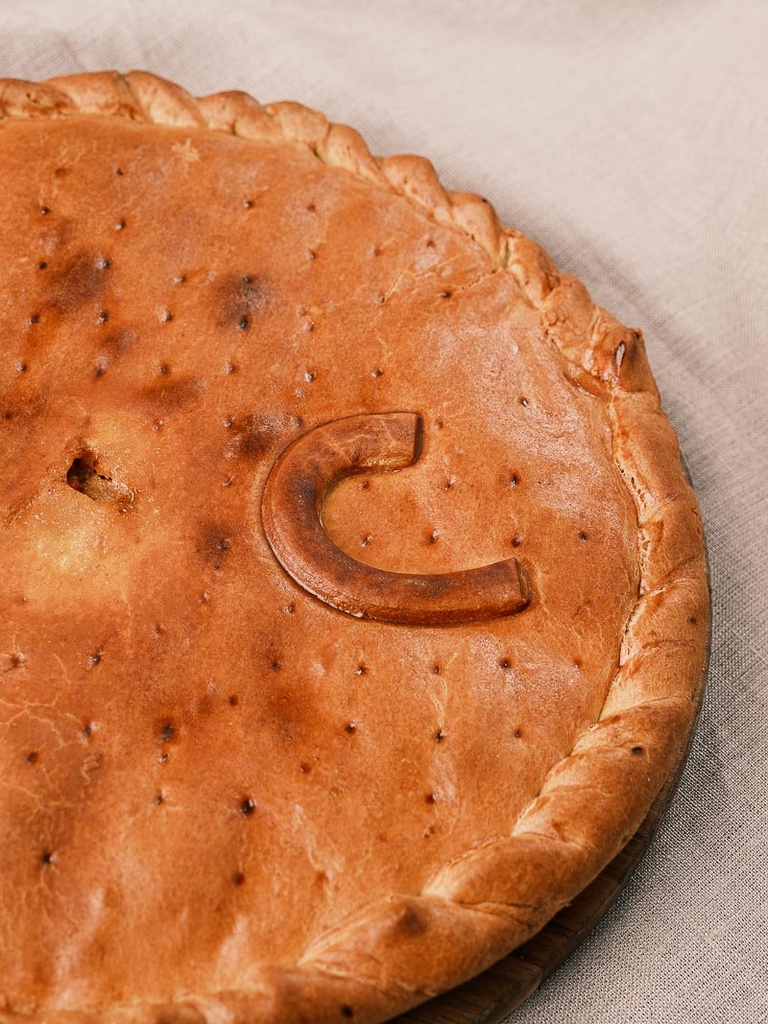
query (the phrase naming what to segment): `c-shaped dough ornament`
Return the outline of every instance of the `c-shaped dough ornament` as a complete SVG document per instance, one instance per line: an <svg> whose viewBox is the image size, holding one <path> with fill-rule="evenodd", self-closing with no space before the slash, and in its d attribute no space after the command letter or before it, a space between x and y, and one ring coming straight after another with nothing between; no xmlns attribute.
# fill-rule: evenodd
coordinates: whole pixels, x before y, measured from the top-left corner
<svg viewBox="0 0 768 1024"><path fill-rule="evenodd" d="M282 453L269 475L263 497L262 516L266 537L278 561L300 586L332 607L356 617L409 625L449 625L510 615L525 609L531 598L530 582L523 566L513 558L462 571L432 574L412 574L383 570L358 561L341 550L326 533L322 520L323 504L330 490L343 478L362 473L396 471L415 464L422 448L422 422L419 414L396 412L353 416L326 423L301 436Z"/></svg>

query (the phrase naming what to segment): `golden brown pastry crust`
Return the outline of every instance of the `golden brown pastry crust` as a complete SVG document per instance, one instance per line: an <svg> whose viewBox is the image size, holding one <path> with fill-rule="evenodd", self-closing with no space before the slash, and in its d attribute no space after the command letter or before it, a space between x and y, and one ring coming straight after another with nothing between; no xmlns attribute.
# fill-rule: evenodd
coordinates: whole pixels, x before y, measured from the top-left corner
<svg viewBox="0 0 768 1024"><path fill-rule="evenodd" d="M382 1020L469 977L529 937L600 871L636 830L675 759L692 714L692 698L703 663L708 609L702 536L695 499L681 472L676 438L661 408L639 331L631 331L593 304L582 283L559 272L539 246L516 232L501 227L490 205L476 196L446 192L428 162L416 157L373 158L354 130L329 124L323 116L291 102L264 107L242 93L228 93L196 100L176 86L143 72L122 76L110 73L62 78L40 85L11 81L0 83L0 154L7 139L4 129L13 126L20 138L24 125L41 118L50 127L49 142L56 125L78 122L97 160L110 153L112 126L124 125L132 130L151 125L190 132L174 141L180 161L188 158L190 175L197 173L204 136L209 133L213 146L228 135L280 153L301 174L310 154L314 164L342 174L361 204L371 199L382 204L378 226L386 225L386 203L408 200L410 215L397 204L397 218L416 218L404 228L398 219L392 237L408 245L430 224L445 231L436 244L450 267L450 293L439 293L458 310L445 312L445 337L468 332L472 345L508 310L535 363L532 373L542 372L542 359L555 352L556 374L541 389L541 402L562 387L580 395L579 415L594 425L606 448L597 471L602 487L616 468L625 491L610 498L620 522L606 526L607 546L625 549L595 555L597 571L610 571L622 578L606 581L608 604L615 603L619 611L606 612L606 628L618 618L625 624L616 634L616 649L593 668L598 678L612 660L615 665L607 686L597 682L599 699L592 709L585 697L575 710L562 711L564 726L544 755L546 770L532 766L523 771L523 781L509 800L528 794L503 833L496 819L486 832L452 853L437 867L413 846L413 865L401 872L408 885L401 891L379 892L386 879L377 866L365 861L365 878L356 897L343 895L339 918L333 905L310 922L315 930L310 935L286 921L287 940L273 961L254 963L239 975L235 987L196 991L192 979L198 970L207 977L229 977L221 963L225 953L237 959L244 919L234 915L228 934L188 939L196 956L206 952L219 963L218 974L198 965L173 968L158 950L108 950L108 944L122 934L118 926L86 951L79 936L91 919L94 929L102 919L95 911L89 920L83 895L70 905L71 918L23 932L23 940L37 957L37 974L24 961L7 928L0 939L6 993L0 992L0 1019L10 1021L39 1017L49 1021L172 1022L228 1021L234 1024L300 1021ZM4 505L3 592L9 628L1 636L9 685L35 661L23 635L25 595L20 593L15 580L26 568L14 560L19 551L27 553L31 527L25 524L29 515L48 516L54 535L74 516L85 540L98 540L106 527L79 520L76 489L61 479L62 458L45 455L49 435L38 439L17 408L9 409L22 423L25 448L13 452L13 463L5 470ZM146 397L145 412L163 422L163 408L170 422L180 404L206 409L213 388L195 371L191 355L189 373L159 369L160 377ZM304 430L324 422L317 405L292 432L280 424L255 431L251 422L227 442L238 459L259 456L260 487L278 451ZM541 571L544 561L569 560L574 574L585 566L545 532L543 540L531 540L531 556L522 545L520 560L533 573L533 608L520 614L542 617L549 607L543 596L549 592ZM118 555L130 560L130 547L144 542L140 492L134 510L121 489L113 499L93 502L104 523L121 516ZM310 722L294 704L296 690L287 684L272 696L272 711L284 733L308 750L312 743L301 738L313 734L320 714L314 705ZM214 566L209 573L215 582L220 561L235 565L243 537L225 535L218 522L210 524L206 537L193 538L191 546ZM245 285L220 293L224 320L239 320L249 328L264 306L255 286L244 277ZM326 527L340 547L350 543L357 508L352 490L339 487L330 500ZM56 287L64 302L92 304L100 286L91 280L96 271L74 261ZM446 670L458 626L427 642L412 633L401 634L404 647L413 642L413 662L426 663L430 643L435 651L435 677ZM22 842L0 866L23 890L39 892L52 885L41 872L41 866L18 868ZM414 412L414 400L394 408L360 390L346 411L337 396L329 419L366 412ZM70 431L72 442L63 462L87 457L87 433L79 410L68 410L62 429ZM468 653L460 657L465 677L486 649L496 651L516 633L498 637L489 628L475 646L462 634ZM119 960L132 961L134 973L146 972L148 992L166 992L165 998L146 998L120 986ZM158 750L171 751L187 725L181 714L182 726L171 716L156 722ZM111 337L111 349L96 366L96 376L119 366L119 353L133 344L133 338L119 332ZM385 543L381 555L397 572L404 572L415 551ZM207 665L221 657L233 672L230 645L218 644L206 633L202 653ZM120 650L147 658L173 624L157 620L157 637ZM97 778L101 769L98 751L85 750L76 767L84 779ZM333 628L336 611L311 610L318 618L310 634L315 644ZM169 849L200 886L213 885L202 866L199 879L186 851L173 845ZM46 944L53 933L66 936L55 950L56 969L40 967ZM585 645L591 635L574 620L574 636L586 642L576 661L577 675L592 653ZM233 813L251 819L260 805L244 791ZM339 825L353 837L367 835L372 827L371 818ZM445 569L438 544L431 544L438 551L424 553L424 572ZM38 727L58 730L58 742L68 746L62 725L31 723L24 738L28 746ZM481 426L478 437L466 442L479 453L487 442L491 456L500 449L494 439L486 440ZM47 592L46 614L65 618L62 596L56 592L55 600ZM120 778L119 754L127 751L119 746L104 753L114 778ZM407 493L392 501L396 511L395 526L406 526ZM395 786L403 786L410 770L418 776L424 769L420 755L394 779ZM243 890L251 868L227 868L235 889ZM470 538L465 549L473 565L491 561ZM26 466L40 460L42 484L30 490ZM168 863L145 847L150 872L168 870ZM167 593L146 615L172 614ZM425 452L427 480L437 482L439 467L428 460L435 447ZM57 869L53 847L41 849L42 867ZM303 309L304 324L311 334L314 320L328 311ZM89 789L73 791L69 782L65 800L91 800ZM50 843L78 849L76 838L52 834ZM127 432L129 447L141 428L127 419L118 426ZM379 666L392 642L384 638L371 660ZM440 280L441 266L433 261L423 275L433 283ZM392 358L372 321L370 329L384 358ZM216 698L214 689L199 702L203 719ZM90 724L76 723L87 748L93 733ZM591 616L590 600L585 598L571 614ZM119 452L118 436L104 439L104 451ZM213 806L216 798L202 784L198 799ZM276 677L280 674L282 651L269 654ZM55 502L70 501L60 522L55 519ZM559 690L554 683L541 700L557 703ZM474 756L486 772L483 752L462 754L467 765ZM3 900L5 918L19 913L19 906ZM290 600L293 584L281 582L273 585ZM397 335L397 302L392 303L390 330ZM439 777L436 790L427 794L433 804L443 800ZM413 705L414 731L422 727L420 706ZM91 669L97 669L104 656L100 648L93 651ZM17 762L10 765L15 786L23 786ZM418 300L419 269L408 271ZM333 352L333 340L314 358L325 369L323 352ZM450 694L428 698L445 710ZM358 631L350 645L369 652ZM350 718L347 727L349 735L365 732ZM451 451L454 465L462 465L457 441ZM439 744L448 735L440 727L430 738ZM427 436L435 437L441 424L430 420ZM322 671L330 671L335 655L326 653ZM178 613L183 620L192 614L181 599ZM290 864L278 885L291 886ZM32 622L39 626L43 620L35 617L35 598L30 601ZM548 343L552 349L538 357L535 346ZM352 333L360 328L342 318L337 320ZM393 712L395 725L409 721L406 715ZM358 667L361 674L375 674L363 660ZM377 752L375 743L366 756L374 766ZM148 132L137 139L137 146L150 145ZM62 345L75 345L63 326ZM106 616L120 613L105 599ZM306 370L306 385L313 384L315 369ZM12 712L5 722L10 734L16 720ZM60 665L65 676L74 670L74 663ZM222 464L202 457L204 469ZM348 240L352 260L352 246L361 240L352 233ZM206 590L194 598L207 604L210 598ZM110 977L103 984L97 980L102 967ZM147 587L146 602L153 606L153 587ZM301 637L301 630L287 634L288 643ZM26 396L18 408L28 410L32 399ZM147 455L144 465L154 473L156 466ZM113 634L122 636L120 622L113 622ZM202 200L199 192L190 186L193 202ZM431 865L419 883L419 866ZM6 287L16 286L15 266ZM143 720L151 720L154 710L142 710ZM244 578L231 569L236 583L242 587ZM633 585L639 591L625 610ZM187 795L191 810L196 795L193 788ZM505 672L511 668L506 656L499 664ZM211 752L201 740L200 758ZM91 977L83 977L83 964L91 966ZM221 238L217 256L226 249L226 238ZM68 969L79 979L76 985L67 978ZM19 807L28 810L23 794L18 797ZM557 749L564 736L569 737L566 749ZM128 906L119 906L117 913L132 914ZM85 637L73 636L73 644L88 642ZM445 489L453 488L453 475L448 475ZM384 763L395 771L393 754ZM106 651L112 635L104 628ZM181 666L191 672L193 663L188 659ZM150 918L158 929L162 914ZM62 548L58 553L63 564L68 554ZM365 560L368 552L357 551L355 557ZM202 444L208 442L208 433L201 429ZM256 555L266 561L265 545ZM391 286L396 299L399 277ZM230 322L219 326L236 329L238 324ZM354 362L354 353L349 349L344 356ZM517 470L507 482L518 483ZM594 529L600 530L598 506ZM131 787L130 769L123 785ZM199 338L191 338L188 345L200 345ZM240 430L239 420L226 427ZM304 664L301 672L308 673L313 665ZM112 847L105 845L110 857L116 856ZM60 309L63 324L69 311ZM349 631L364 628L351 622ZM518 396L510 396L510 404L518 404ZM124 465L127 475L137 466ZM25 327L27 340L34 323ZM382 630L407 627L374 626ZM300 814L293 825L301 830ZM298 282L297 295L307 286ZM147 900L157 892L150 886ZM95 831L97 847L103 838ZM584 531L583 544L592 539ZM351 715L354 701L346 701ZM193 562L183 562L186 573ZM243 623L237 638L243 641ZM134 808L136 816L148 812ZM340 287L353 288L349 280ZM150 563L139 563L145 572ZM181 205L175 215L184 216ZM484 308L479 312L468 302Z"/></svg>

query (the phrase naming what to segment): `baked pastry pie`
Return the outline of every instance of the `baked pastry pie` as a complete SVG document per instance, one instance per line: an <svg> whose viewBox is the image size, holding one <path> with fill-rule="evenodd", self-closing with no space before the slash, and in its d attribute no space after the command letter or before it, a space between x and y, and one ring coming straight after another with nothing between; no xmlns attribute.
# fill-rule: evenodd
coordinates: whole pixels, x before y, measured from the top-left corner
<svg viewBox="0 0 768 1024"><path fill-rule="evenodd" d="M1 344L0 713L3 799L0 808L0 1017L5 1021L251 1024L383 1020L476 973L533 934L592 879L634 833L686 736L705 647L708 604L699 516L639 336L593 305L585 289L476 196L446 192L422 158L373 159L356 133L292 102L263 107L242 93L196 99L147 73L102 73L33 84L0 82Z"/></svg>

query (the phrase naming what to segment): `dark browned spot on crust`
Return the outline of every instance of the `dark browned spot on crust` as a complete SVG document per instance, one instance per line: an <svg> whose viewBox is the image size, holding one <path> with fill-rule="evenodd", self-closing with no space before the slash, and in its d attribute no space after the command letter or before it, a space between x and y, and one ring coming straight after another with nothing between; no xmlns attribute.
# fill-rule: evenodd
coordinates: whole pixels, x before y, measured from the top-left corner
<svg viewBox="0 0 768 1024"><path fill-rule="evenodd" d="M311 765L306 762L300 762L299 769L302 774L309 774L311 771Z"/></svg>
<svg viewBox="0 0 768 1024"><path fill-rule="evenodd" d="M361 676L367 674L367 668L365 664L359 663L355 670L357 675Z"/></svg>
<svg viewBox="0 0 768 1024"><path fill-rule="evenodd" d="M120 219L115 225L114 227L116 231L121 231L125 229L127 225L125 219Z"/></svg>
<svg viewBox="0 0 768 1024"><path fill-rule="evenodd" d="M283 415L272 415L268 413L250 414L240 417L232 417L229 424L232 434L227 440L226 451L230 457L242 457L252 459L260 459L275 449L280 443L289 425L287 417Z"/></svg>
<svg viewBox="0 0 768 1024"><path fill-rule="evenodd" d="M578 533L579 540L583 542L587 541L588 537L587 533L583 530Z"/></svg>
<svg viewBox="0 0 768 1024"><path fill-rule="evenodd" d="M436 663L435 662L432 666L432 673L436 675L440 674L441 670L440 664Z"/></svg>
<svg viewBox="0 0 768 1024"><path fill-rule="evenodd" d="M690 617L689 618L689 624L694 625L698 623L697 617L696 616L692 616Z"/></svg>
<svg viewBox="0 0 768 1024"><path fill-rule="evenodd" d="M345 731L351 735L356 733L357 729L357 725L353 722L350 722L345 725Z"/></svg>
<svg viewBox="0 0 768 1024"><path fill-rule="evenodd" d="M38 264L38 269L42 271L46 269L47 269L48 265L47 261L40 261Z"/></svg>
<svg viewBox="0 0 768 1024"><path fill-rule="evenodd" d="M237 706L239 702L239 698L237 694L231 694L228 698L229 705L233 707Z"/></svg>
<svg viewBox="0 0 768 1024"><path fill-rule="evenodd" d="M49 865L53 862L54 858L54 854L49 851L44 851L41 855L41 864L45 866Z"/></svg>
<svg viewBox="0 0 768 1024"><path fill-rule="evenodd" d="M247 797L242 800L240 806L240 810L243 815L247 817L252 815L256 809L256 805L252 798Z"/></svg>
<svg viewBox="0 0 768 1024"><path fill-rule="evenodd" d="M383 370L379 368L377 368L372 371L371 376L375 378L380 378L383 374Z"/></svg>
<svg viewBox="0 0 768 1024"><path fill-rule="evenodd" d="M192 403L199 397L206 387L206 381L201 378L189 376L179 377L167 375L145 386L140 393L140 397L154 410L165 412L181 408Z"/></svg>
<svg viewBox="0 0 768 1024"><path fill-rule="evenodd" d="M165 802L165 798L162 792L156 795L154 799L155 805L160 806Z"/></svg>
<svg viewBox="0 0 768 1024"><path fill-rule="evenodd" d="M522 731L519 727L515 729L514 734L513 734L516 739L518 739L522 738Z"/></svg>
<svg viewBox="0 0 768 1024"><path fill-rule="evenodd" d="M92 736L93 732L93 725L90 723L86 723L83 727L81 731L81 735L84 740L88 740Z"/></svg>
<svg viewBox="0 0 768 1024"><path fill-rule="evenodd" d="M436 795L432 792L426 794L425 799L425 803L432 805L436 803L437 799Z"/></svg>
<svg viewBox="0 0 768 1024"><path fill-rule="evenodd" d="M523 543L523 538L518 535L512 539L512 547L515 548L519 547Z"/></svg>
<svg viewBox="0 0 768 1024"><path fill-rule="evenodd" d="M264 283L251 274L233 274L221 279L216 286L216 305L220 311L218 321L220 326L227 326L242 330L247 330L253 318L266 306L266 295Z"/></svg>
<svg viewBox="0 0 768 1024"><path fill-rule="evenodd" d="M509 478L509 484L514 487L518 485L520 479L517 473L512 473Z"/></svg>
<svg viewBox="0 0 768 1024"><path fill-rule="evenodd" d="M352 1007L347 1004L341 1005L341 1013L342 1017L349 1019L354 1017L354 1011Z"/></svg>
<svg viewBox="0 0 768 1024"><path fill-rule="evenodd" d="M237 887L242 886L245 881L245 874L239 871L233 873L231 878L232 884Z"/></svg>
<svg viewBox="0 0 768 1024"><path fill-rule="evenodd" d="M274 728L279 738L286 743L291 743L304 733L312 722L312 707L306 701L300 702L297 698L295 689L289 684L281 684L281 674L276 672L265 689L263 700L263 724Z"/></svg>
<svg viewBox="0 0 768 1024"><path fill-rule="evenodd" d="M437 743L441 743L446 738L446 734L443 729L438 729L435 734L435 739Z"/></svg>
<svg viewBox="0 0 768 1024"><path fill-rule="evenodd" d="M39 756L38 752L34 751L30 751L26 757L26 761L31 765L37 764L39 760Z"/></svg>
<svg viewBox="0 0 768 1024"><path fill-rule="evenodd" d="M642 746L634 746L631 750L632 755L637 756L642 756L646 752Z"/></svg>
<svg viewBox="0 0 768 1024"><path fill-rule="evenodd" d="M308 502L314 500L316 489L312 482L305 478L294 481L293 490L299 504L306 506Z"/></svg>
<svg viewBox="0 0 768 1024"><path fill-rule="evenodd" d="M158 736L159 742L166 744L172 742L177 736L177 732L176 727L172 720L164 720L161 724L158 730Z"/></svg>
<svg viewBox="0 0 768 1024"><path fill-rule="evenodd" d="M93 669L102 663L103 659L103 651L99 650L89 655L87 661L87 666L89 669Z"/></svg>
<svg viewBox="0 0 768 1024"><path fill-rule="evenodd" d="M430 534L428 538L428 542L431 546L438 542L439 534L437 530L433 530Z"/></svg>
<svg viewBox="0 0 768 1024"><path fill-rule="evenodd" d="M400 911L395 922L395 930L403 936L412 937L420 936L426 932L428 927L428 922L426 916L418 909L414 906L408 905Z"/></svg>
<svg viewBox="0 0 768 1024"><path fill-rule="evenodd" d="M234 542L234 532L218 522L204 525L196 549L212 566L216 570L222 569L226 561L231 555Z"/></svg>
<svg viewBox="0 0 768 1024"><path fill-rule="evenodd" d="M509 659L503 656L499 661L499 667L506 671L511 669L511 665Z"/></svg>
<svg viewBox="0 0 768 1024"><path fill-rule="evenodd" d="M281 670L283 666L281 661L274 657L270 664L270 667L272 671L276 672Z"/></svg>
<svg viewBox="0 0 768 1024"><path fill-rule="evenodd" d="M51 278L51 307L61 313L66 314L75 312L100 295L109 281L102 265L103 258L100 253L80 252L59 272Z"/></svg>
<svg viewBox="0 0 768 1024"><path fill-rule="evenodd" d="M100 348L114 358L118 357L132 347L136 340L136 335L134 331L128 328L123 327L110 332L100 340Z"/></svg>
<svg viewBox="0 0 768 1024"><path fill-rule="evenodd" d="M528 402L527 398L523 397L520 397L519 402L520 405L524 407L528 407Z"/></svg>

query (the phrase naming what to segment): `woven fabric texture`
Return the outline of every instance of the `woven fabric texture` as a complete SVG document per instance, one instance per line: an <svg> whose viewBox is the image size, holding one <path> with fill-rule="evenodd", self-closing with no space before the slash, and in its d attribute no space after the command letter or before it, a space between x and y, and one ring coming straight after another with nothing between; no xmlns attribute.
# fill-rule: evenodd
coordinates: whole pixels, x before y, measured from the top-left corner
<svg viewBox="0 0 768 1024"><path fill-rule="evenodd" d="M503 221L540 241L561 267L583 279L597 301L631 326L641 326L666 409L676 428L702 508L711 561L714 625L709 685L687 769L655 842L617 904L567 964L509 1019L510 1024L681 1024L764 1024L768 1019L768 296L768 67L768 5L758 0L581 0L530 4L517 0L366 0L197 0L161 4L146 0L28 0L23 4L0 3L0 76L36 79L83 70L144 68L177 81L197 95L238 87L263 100L296 99L360 130L375 153L417 152L430 157L448 187L481 192L494 203Z"/></svg>

